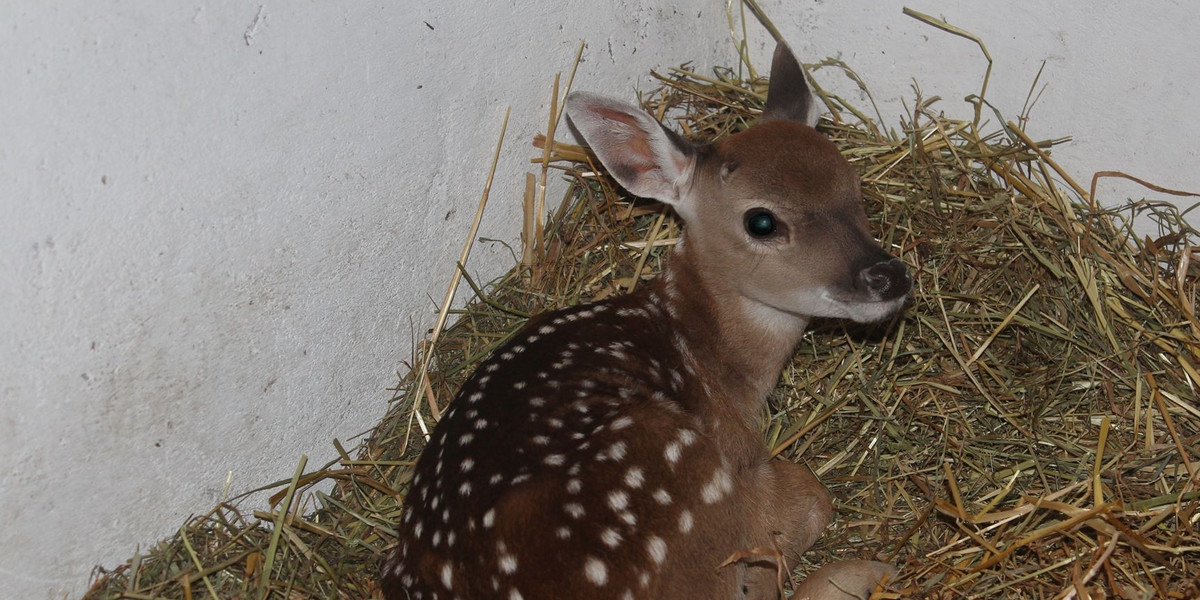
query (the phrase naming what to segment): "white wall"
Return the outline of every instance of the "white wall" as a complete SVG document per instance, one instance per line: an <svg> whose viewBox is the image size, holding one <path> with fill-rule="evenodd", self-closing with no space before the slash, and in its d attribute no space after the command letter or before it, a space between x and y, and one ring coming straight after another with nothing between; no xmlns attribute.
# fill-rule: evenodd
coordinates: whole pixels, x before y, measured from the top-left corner
<svg viewBox="0 0 1200 600"><path fill-rule="evenodd" d="M732 64L722 1L625 0L607 4L573 0L566 9L528 0L370 5L350 0L280 4L255 2L71 1L10 0L0 8L0 452L0 586L15 599L77 595L93 564L113 565L219 500L228 470L236 491L290 475L301 452L317 464L331 457L330 441L366 430L378 417L415 336L429 326L478 197L505 104L515 109L483 235L516 243L521 183L533 134L543 128L551 75L568 67L579 39L591 42L576 87L630 97L633 84L648 88L647 70L690 60L702 65ZM1097 168L1121 168L1168 186L1200 190L1192 109L1199 80L1196 39L1183 34L1191 18L1182 4L1159 3L1154 10L1077 0L1046 6L1036 2L910 4L983 35L998 62L989 98L1014 117L1041 60L1049 58L1043 95L1030 130L1037 138L1073 134L1077 140L1056 155L1083 178ZM860 70L893 123L914 76L951 111L967 111L956 99L976 90L983 65L972 46L901 15L899 1L816 3L761 0L805 60L838 54ZM511 264L507 248L478 245L471 265L487 280ZM765 35L754 33L759 67L767 66ZM1127 187L1104 195L1114 200L1143 192Z"/></svg>
<svg viewBox="0 0 1200 600"><path fill-rule="evenodd" d="M1086 190L1095 171L1116 169L1166 187L1200 194L1200 125L1194 116L1200 101L1200 36L1196 35L1196 7L1193 3L1165 0L1138 3L1115 0L1075 0L1054 2L1014 0L1008 2L905 0L872 0L797 2L790 0L758 0L801 58L808 63L830 55L843 59L867 82L888 126L898 126L900 114L907 114L900 100L912 109L914 79L927 97L938 95L943 99L935 108L962 119L973 114L962 98L979 92L987 62L973 42L941 31L901 14L905 5L981 36L995 62L986 98L1009 120L1016 120L1044 60L1046 65L1039 84L1040 95L1026 131L1037 140L1071 136L1074 141L1053 150L1053 155ZM1110 206L1145 197L1175 201L1183 208L1200 202L1200 198L1173 198L1118 179L1101 179L1096 198ZM869 112L870 104L854 85L830 69L818 73L819 80ZM756 63L768 64L770 46L766 34L755 32ZM1189 215L1192 225L1200 228L1200 208ZM1155 231L1142 222L1141 232Z"/></svg>
<svg viewBox="0 0 1200 600"><path fill-rule="evenodd" d="M9 0L0 7L0 460L0 597L37 599L79 594L94 564L114 565L218 502L229 470L235 492L288 476L304 452L315 466L334 456L330 440L364 432L378 419L416 336L430 325L478 200L506 104L514 105L507 144L482 235L516 243L520 197L534 133L543 129L554 71L568 70L581 39L591 42L578 85L625 95L654 68L695 60L702 65L730 63L722 8L700 0L625 0L612 4L577 1L553 11L546 2L316 2ZM512 264L507 248L477 246L472 265L486 281Z"/></svg>

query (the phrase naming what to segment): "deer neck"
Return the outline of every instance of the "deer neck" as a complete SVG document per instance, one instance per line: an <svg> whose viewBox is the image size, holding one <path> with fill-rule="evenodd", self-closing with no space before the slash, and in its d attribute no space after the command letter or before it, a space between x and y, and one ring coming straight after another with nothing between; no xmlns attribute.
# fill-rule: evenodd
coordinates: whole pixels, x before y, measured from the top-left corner
<svg viewBox="0 0 1200 600"><path fill-rule="evenodd" d="M657 291L653 296L662 298L674 335L674 343L686 362L690 360L707 388L706 401L719 403L748 425L757 429L766 397L777 384L783 367L791 357L807 325L807 320L799 316L782 313L746 298L720 277L707 277L691 258L688 246L681 244L672 256L667 268L656 283Z"/></svg>

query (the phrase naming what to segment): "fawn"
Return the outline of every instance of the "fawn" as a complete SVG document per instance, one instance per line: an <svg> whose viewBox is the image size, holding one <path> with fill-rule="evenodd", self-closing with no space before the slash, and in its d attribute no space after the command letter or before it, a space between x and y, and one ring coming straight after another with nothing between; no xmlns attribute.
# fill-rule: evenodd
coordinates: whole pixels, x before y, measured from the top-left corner
<svg viewBox="0 0 1200 600"><path fill-rule="evenodd" d="M906 267L879 247L868 230L857 174L829 140L808 125L813 103L802 68L782 42L775 51L766 105L759 125L704 146L685 141L635 106L591 94L571 93L566 109L573 124L614 178L632 194L670 204L685 223L682 237L662 275L630 294L538 315L484 363L463 386L435 429L416 465L396 546L383 565L382 587L388 599L614 599L777 598L777 561L754 557L720 566L738 552L777 545L791 561L809 548L833 516L829 494L805 466L769 458L759 434L765 400L813 316L878 322L901 310L912 283ZM793 598L840 599L864 597L892 567L873 561L845 560L818 569L795 592Z"/></svg>

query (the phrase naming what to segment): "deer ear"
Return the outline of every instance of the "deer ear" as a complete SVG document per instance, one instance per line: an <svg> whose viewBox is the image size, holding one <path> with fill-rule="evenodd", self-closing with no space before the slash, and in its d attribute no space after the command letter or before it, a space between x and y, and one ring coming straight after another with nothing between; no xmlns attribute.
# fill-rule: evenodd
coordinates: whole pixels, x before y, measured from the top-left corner
<svg viewBox="0 0 1200 600"><path fill-rule="evenodd" d="M689 185L696 161L696 151L692 145L661 125L647 113L636 106L594 94L576 92L567 96L566 109L572 123L603 164L617 181L630 192L638 196L658 200L679 209L683 191Z"/></svg>
<svg viewBox="0 0 1200 600"><path fill-rule="evenodd" d="M808 86L803 69L786 43L781 41L777 45L774 53L770 75L767 102L762 113L762 121L792 121L815 126L817 116L813 108L813 98Z"/></svg>

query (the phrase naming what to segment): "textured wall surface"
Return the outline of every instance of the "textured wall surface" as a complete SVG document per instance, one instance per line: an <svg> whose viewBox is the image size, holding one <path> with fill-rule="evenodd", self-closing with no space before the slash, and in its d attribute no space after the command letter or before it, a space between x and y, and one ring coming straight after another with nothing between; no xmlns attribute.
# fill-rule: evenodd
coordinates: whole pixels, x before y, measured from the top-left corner
<svg viewBox="0 0 1200 600"><path fill-rule="evenodd" d="M513 118L482 236L517 244L520 191L534 133L543 129L553 72L568 69L580 39L590 42L575 87L631 98L634 85L649 88L646 71L691 60L700 67L733 63L722 1L572 0L551 11L545 2L309 3L9 0L0 13L0 437L0 597L36 599L79 595L94 564L114 565L220 499L230 472L233 493L290 475L302 452L316 465L332 457L331 438L349 439L377 420L416 335L428 328L475 208L505 105L513 105ZM1005 3L951 2L912 5L982 35L997 60L989 99L1014 118L1043 59L1045 85L1028 130L1036 137L1075 136L1056 156L1085 181L1096 168L1122 168L1166 186L1200 190L1193 113L1200 77L1196 35L1184 35L1192 18L1182 3L1156 2L1154 11L1125 3L1076 0L1048 5L1026 1ZM896 0L803 3L760 0L806 62L834 54L855 67L871 87L887 122L895 123L914 79L950 113L967 115L961 96L977 91L984 65L974 46L903 16ZM512 263L502 243L478 244L470 268L486 281ZM757 65L768 65L766 37L751 24ZM1144 192L1120 185L1103 193L1114 202ZM817 78L831 86L838 76L825 71Z"/></svg>
<svg viewBox="0 0 1200 600"><path fill-rule="evenodd" d="M0 398L0 598L36 599L78 595L94 564L112 566L219 501L231 470L233 493L289 476L303 452L314 466L335 456L330 440L366 431L380 416L415 336L430 325L475 210L506 104L514 108L483 235L515 244L520 200L533 135L544 128L553 74L569 69L581 39L591 44L576 79L583 87L631 96L648 71L694 59L701 66L731 62L723 8L701 0L574 2L553 11L543 2L262 2L62 1L6 1L0 22ZM511 253L501 244L480 244L470 266L486 281L511 265Z"/></svg>
<svg viewBox="0 0 1200 600"><path fill-rule="evenodd" d="M943 99L933 108L959 118L970 118L973 110L961 99L979 93L987 62L974 42L943 32L902 14L905 6L946 21L981 37L995 62L986 99L1009 120L1017 120L1032 89L1036 98L1025 130L1035 139L1074 138L1053 151L1055 159L1086 189L1095 171L1120 170L1162 186L1200 194L1200 126L1192 116L1200 99L1200 36L1196 36L1196 5L1176 0L1130 3L1117 0L1043 2L1024 0L1006 2L881 0L794 2L783 0L759 0L761 4L805 63L831 55L844 61L863 77L887 125L897 128L900 115L912 113L915 80L926 98L936 95ZM1101 179L1096 196L1102 204L1117 205L1145 197L1173 200L1183 208L1195 204L1200 198L1171 198L1118 179ZM830 68L815 74L820 82L870 112L871 102L853 83ZM755 63L768 64L768 36L756 33ZM1190 215L1190 223L1200 227L1199 209ZM1141 232L1153 231L1146 223L1139 223ZM1045 67L1035 89L1034 82L1044 62Z"/></svg>

